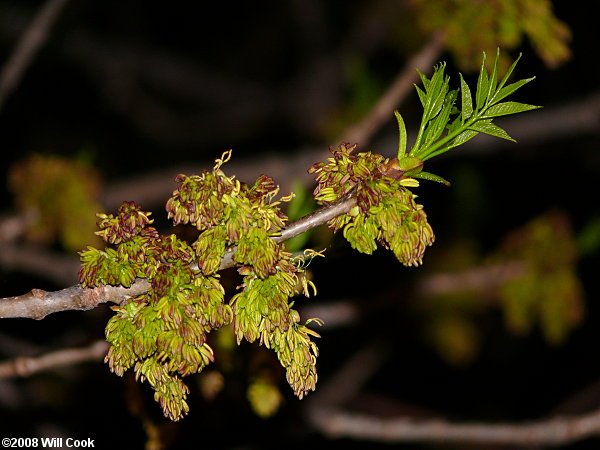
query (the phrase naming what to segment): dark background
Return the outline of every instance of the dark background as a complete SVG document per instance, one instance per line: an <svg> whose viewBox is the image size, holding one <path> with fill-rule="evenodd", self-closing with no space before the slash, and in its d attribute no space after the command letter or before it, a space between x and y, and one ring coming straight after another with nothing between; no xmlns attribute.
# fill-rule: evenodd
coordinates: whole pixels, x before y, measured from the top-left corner
<svg viewBox="0 0 600 450"><path fill-rule="evenodd" d="M150 173L165 194L142 205L161 219L162 205L173 188L167 183L176 173L210 167L223 151L233 147L235 168L247 168L240 177L249 182L263 172L279 174L286 193L295 179L309 180L303 171L277 166L304 155L322 158L344 127L359 119L427 38L416 31L411 43L401 39L403 1L297 1L194 4L190 2L70 1L38 55L0 111L3 181L11 165L31 153L86 155L104 178L103 202L108 211L117 207L112 198ZM598 359L597 252L580 259L578 270L586 291L586 320L561 347L550 347L537 332L525 337L514 337L504 328L500 311L485 314L480 356L464 368L447 365L420 338L420 323L410 311L406 286L448 245L465 240L475 241L482 254L493 249L507 232L543 212L556 208L568 214L576 233L598 216L597 181L600 171L597 124L599 97L596 23L584 6L557 0L554 13L572 29L572 59L557 68L548 70L526 41L519 49L524 55L515 76L538 78L517 94L516 99L546 108L503 122L519 144L482 140L432 163L431 170L453 181L452 189L426 182L417 190L438 240L421 269L405 269L383 250L370 257L356 254L336 239L326 259L313 265L319 297L309 301L351 299L363 311L360 320L351 326L321 331L319 371L321 385L354 353L373 338L383 339L390 349L385 363L363 389L373 397L354 399L357 408L385 398L379 411L393 411L398 404L413 405L455 420L516 421L547 416L566 399L600 380ZM163 423L146 385L139 389L128 376L122 381L102 365L90 363L0 384L0 435L18 437L60 435L95 439L99 448L119 446L143 447L145 436L140 420L128 411L132 396L143 398L149 415L158 423ZM282 382L286 402L274 419L258 419L243 398L248 368L241 368L227 380L226 388L212 404L201 399L194 381L189 380L191 414L177 425L164 424L164 433L176 448L279 448L321 444L334 448L379 448L387 445L344 440L328 441L304 422L303 406ZM58 313L42 321L4 320L0 326L1 356L14 358L21 350L41 351L82 344L100 338L110 311L104 306L92 311ZM5 61L40 1L0 1L0 53ZM55 289L66 287L42 276L0 268L2 297L24 293L32 288ZM395 153L396 127L391 118L366 147L390 157ZM416 128L421 111L413 92L400 107L410 130ZM367 98L361 101L352 82L352 66L368 68ZM576 112L586 101L595 102L595 129L579 124ZM11 193L0 185L2 212L9 214L13 207ZM600 396L596 388L578 412L597 406ZM458 69L448 53L442 54L455 84ZM595 449L599 440L589 440L568 448ZM244 348L239 358L251 360L253 351ZM553 112L565 110L564 122ZM464 74L469 82L475 82L475 74ZM407 444L404 448L431 448Z"/></svg>

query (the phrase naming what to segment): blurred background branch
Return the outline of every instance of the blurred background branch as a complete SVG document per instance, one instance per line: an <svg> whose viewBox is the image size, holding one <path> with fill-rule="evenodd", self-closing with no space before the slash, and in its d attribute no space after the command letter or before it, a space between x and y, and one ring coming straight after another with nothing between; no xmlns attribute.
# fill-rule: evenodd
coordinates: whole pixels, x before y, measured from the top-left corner
<svg viewBox="0 0 600 450"><path fill-rule="evenodd" d="M9 58L4 64L0 72L0 111L7 96L18 86L19 82L27 68L31 63L40 47L44 44L52 27L60 15L68 0L47 0L41 8L36 13L31 22L23 33Z"/></svg>

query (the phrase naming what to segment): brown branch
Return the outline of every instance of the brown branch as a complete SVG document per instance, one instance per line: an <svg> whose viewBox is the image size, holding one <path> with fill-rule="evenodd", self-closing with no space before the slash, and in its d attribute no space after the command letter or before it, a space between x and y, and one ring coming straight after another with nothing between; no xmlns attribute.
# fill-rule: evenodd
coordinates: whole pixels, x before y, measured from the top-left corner
<svg viewBox="0 0 600 450"><path fill-rule="evenodd" d="M86 347L64 349L52 352L36 357L18 357L8 361L0 362L0 379L18 377L26 377L45 370L58 367L90 361L100 361L106 354L108 350L108 344L104 341L99 340Z"/></svg>
<svg viewBox="0 0 600 450"><path fill-rule="evenodd" d="M529 116L505 118L500 125L507 130L520 142L541 145L553 139L566 138L584 133L596 133L600 128L600 92L593 92L587 97L570 102L547 107ZM227 168L242 181L251 181L260 173L266 173L280 182L282 192L290 192L294 180L301 180L307 187L313 180L306 172L306 168L315 162L330 157L323 147L310 147L297 152L282 154L266 154L259 158L247 158L241 157L227 164ZM125 180L109 183L103 194L102 203L109 209L116 209L125 198L143 205L157 205L164 201L177 186L174 180L178 173L197 173L212 166L208 163L204 165L190 165L166 168L141 175L129 175ZM466 143L456 155L485 156L497 151L518 148L521 153L525 147L510 147L512 142L481 134ZM398 134L394 133L393 137L382 139L379 143L380 148L393 149L397 144ZM392 152L380 152L387 156L392 156ZM347 137L344 141L353 142ZM449 152L450 158L455 153Z"/></svg>
<svg viewBox="0 0 600 450"><path fill-rule="evenodd" d="M51 27L55 22L68 0L48 0L37 13L19 40L12 53L0 72L0 110L6 98L16 86L37 52L46 40Z"/></svg>
<svg viewBox="0 0 600 450"><path fill-rule="evenodd" d="M493 291L499 286L524 274L526 269L525 263L518 261L509 261L509 262L485 265L480 267L474 267L463 271L442 273L427 275L417 282L415 288L415 293L420 297L424 297L449 293L464 291L469 291L481 293Z"/></svg>
<svg viewBox="0 0 600 450"><path fill-rule="evenodd" d="M318 226L322 225L335 218L348 212L356 203L355 192L353 189L343 198L331 204L321 208L289 224L282 231L279 237L274 238L275 242L280 243L292 238Z"/></svg>
<svg viewBox="0 0 600 450"><path fill-rule="evenodd" d="M520 261L508 261L506 262L469 268L462 271L426 274L418 278L414 283L412 292L417 299L426 299L432 296L466 291L485 295L494 293L503 284L524 274L527 265ZM362 314L361 306L349 299L328 302L321 301L317 304L307 305L301 309L302 316L321 318L325 323L323 328L332 328L350 326L357 322Z"/></svg>
<svg viewBox="0 0 600 450"><path fill-rule="evenodd" d="M345 437L385 442L455 442L485 444L540 445L564 445L600 434L600 408L589 413L575 416L554 417L549 419L522 423L500 423L492 424L476 422L470 423L453 423L440 419L418 420L403 417L397 418L382 418L329 409L322 409L316 413L312 423L328 436L337 438Z"/></svg>
<svg viewBox="0 0 600 450"><path fill-rule="evenodd" d="M102 286L94 288L84 288L78 285L54 292L50 292L38 289L34 289L24 295L0 299L0 318L30 318L40 320L52 313L69 310L90 310L102 303L110 302L119 303L130 297L144 293L149 289L150 285L146 279L137 279L131 287L127 288L120 286Z"/></svg>
<svg viewBox="0 0 600 450"><path fill-rule="evenodd" d="M381 365L387 353L385 342L374 341L354 354L308 402L306 412L308 421L324 434L332 438L349 438L391 443L407 442L446 443L457 442L473 444L495 445L500 444L550 446L568 444L595 435L600 435L600 408L585 414L553 417L521 423L494 423L470 422L454 423L441 419L418 419L404 416L391 418L345 411L342 406L359 391L364 384ZM444 293L465 289L486 290L522 273L524 264L517 262L510 262L503 265L493 265L453 274L441 274L428 276L418 283L415 293L420 296Z"/></svg>

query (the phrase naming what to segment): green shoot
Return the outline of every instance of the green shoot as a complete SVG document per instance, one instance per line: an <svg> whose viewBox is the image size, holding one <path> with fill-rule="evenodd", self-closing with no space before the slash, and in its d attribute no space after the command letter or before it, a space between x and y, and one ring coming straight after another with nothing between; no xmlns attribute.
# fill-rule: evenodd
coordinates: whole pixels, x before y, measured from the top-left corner
<svg viewBox="0 0 600 450"><path fill-rule="evenodd" d="M423 108L423 113L417 137L410 151L406 153L406 131L403 119L399 113L395 111L400 133L398 156L399 164L410 176L449 184L446 180L436 175L421 171L424 162L463 144L481 132L504 139L515 141L506 131L492 122L497 117L515 114L540 108L539 106L503 100L524 85L532 81L535 77L520 80L507 85L508 80L521 56L514 62L499 83L497 69L499 54L498 50L491 74L485 67L486 54L484 52L474 100L469 87L461 74L460 79L460 89L449 90L449 77L444 74L445 63L436 66L430 80L422 72L418 71L424 89L415 86ZM456 104L460 95L460 108Z"/></svg>

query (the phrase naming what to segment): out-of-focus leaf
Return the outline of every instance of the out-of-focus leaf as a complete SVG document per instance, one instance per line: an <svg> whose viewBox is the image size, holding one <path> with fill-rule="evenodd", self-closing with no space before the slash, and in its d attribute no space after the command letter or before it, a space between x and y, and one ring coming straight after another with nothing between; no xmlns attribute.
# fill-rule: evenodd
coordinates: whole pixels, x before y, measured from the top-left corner
<svg viewBox="0 0 600 450"><path fill-rule="evenodd" d="M252 382L248 388L247 397L253 410L259 417L266 418L273 416L277 411L283 401L283 398L277 386L265 376L260 376Z"/></svg>
<svg viewBox="0 0 600 450"><path fill-rule="evenodd" d="M452 53L457 64L464 70L474 70L478 65L478 59L482 50L490 52L499 47L508 50L514 49L520 46L525 38L529 40L538 56L550 67L556 67L569 59L571 54L568 44L572 35L568 26L554 15L552 2L548 0L511 0L478 2L449 0L411 0L416 16L418 26L427 33L443 31L446 37L445 48ZM498 60L499 69L508 65L504 56Z"/></svg>
<svg viewBox="0 0 600 450"><path fill-rule="evenodd" d="M596 253L600 247L600 216L596 216L589 221L579 233L576 241L578 250L581 255L588 255Z"/></svg>
<svg viewBox="0 0 600 450"><path fill-rule="evenodd" d="M576 273L576 248L567 217L563 213L552 212L535 219L508 235L496 258L505 261L517 261L524 264L525 270L523 274L505 282L499 292L508 328L518 334L530 333L534 325L538 324L546 340L552 344L558 344L565 341L570 331L582 321L584 313L583 290Z"/></svg>
<svg viewBox="0 0 600 450"><path fill-rule="evenodd" d="M428 339L442 359L450 364L458 366L463 366L471 362L475 357L479 351L481 338L480 333L473 320L466 316L457 314L450 314L445 316L433 319L427 324L427 335Z"/></svg>
<svg viewBox="0 0 600 450"><path fill-rule="evenodd" d="M99 238L93 233L96 229L96 213L102 210L97 201L100 187L100 177L94 169L87 165L77 161L50 155L35 154L11 167L9 175L9 186L15 197L15 203L21 213L36 218L26 231L26 236L29 240L46 244L57 238L67 250L74 251L84 248L88 245L101 245Z"/></svg>

